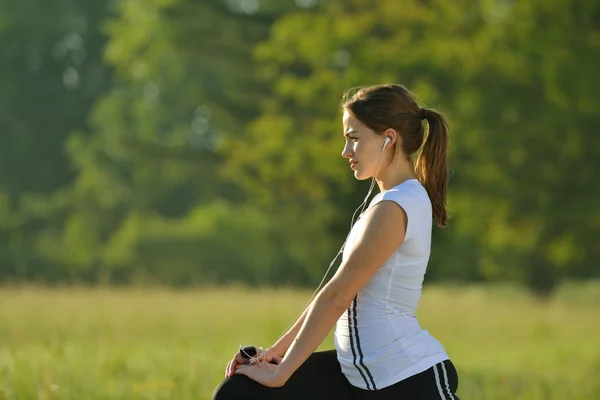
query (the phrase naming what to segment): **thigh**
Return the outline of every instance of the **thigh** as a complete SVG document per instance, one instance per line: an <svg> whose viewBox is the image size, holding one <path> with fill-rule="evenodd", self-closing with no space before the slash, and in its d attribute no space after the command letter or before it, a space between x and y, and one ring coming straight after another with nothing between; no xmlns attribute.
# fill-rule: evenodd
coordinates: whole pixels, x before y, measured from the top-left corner
<svg viewBox="0 0 600 400"><path fill-rule="evenodd" d="M297 399L324 400L338 399L340 400L351 399L352 393L351 385L343 374L337 359L335 350L326 351L313 353L293 375L283 387L277 388L268 388L257 383L243 375L236 375L221 382L213 394L213 400L273 400L286 399L293 400Z"/></svg>
<svg viewBox="0 0 600 400"><path fill-rule="evenodd" d="M460 400L456 395L458 384L458 376L455 368L450 360L445 360L422 372L401 381L391 386L375 391L369 391L356 388L355 391L359 400Z"/></svg>

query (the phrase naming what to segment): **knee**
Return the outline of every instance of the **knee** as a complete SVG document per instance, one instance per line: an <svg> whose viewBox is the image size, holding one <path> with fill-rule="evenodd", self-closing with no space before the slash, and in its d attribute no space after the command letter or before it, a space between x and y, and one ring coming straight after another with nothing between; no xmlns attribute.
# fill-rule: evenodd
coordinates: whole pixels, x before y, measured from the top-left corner
<svg viewBox="0 0 600 400"><path fill-rule="evenodd" d="M240 375L235 375L231 377L224 379L215 389L212 396L212 400L234 400L249 399L247 389L247 383L248 378L244 376Z"/></svg>
<svg viewBox="0 0 600 400"><path fill-rule="evenodd" d="M229 382L230 378L226 378L228 379L223 380L215 389L212 396L212 400L221 400L234 399L229 392L231 392L231 390L229 389L231 385L228 385L228 380Z"/></svg>

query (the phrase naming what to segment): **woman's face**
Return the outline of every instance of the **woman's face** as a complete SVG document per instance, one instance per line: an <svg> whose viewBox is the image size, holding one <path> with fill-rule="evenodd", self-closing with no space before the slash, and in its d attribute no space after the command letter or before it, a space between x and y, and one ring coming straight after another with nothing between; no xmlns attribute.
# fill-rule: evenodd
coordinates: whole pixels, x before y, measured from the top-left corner
<svg viewBox="0 0 600 400"><path fill-rule="evenodd" d="M355 179L364 180L373 177L377 172L378 166L381 161L380 173L385 165L385 160L381 160L385 137L376 133L346 111L343 113L343 125L345 141L345 145L342 153L342 157L347 158L350 163L350 167L354 172Z"/></svg>

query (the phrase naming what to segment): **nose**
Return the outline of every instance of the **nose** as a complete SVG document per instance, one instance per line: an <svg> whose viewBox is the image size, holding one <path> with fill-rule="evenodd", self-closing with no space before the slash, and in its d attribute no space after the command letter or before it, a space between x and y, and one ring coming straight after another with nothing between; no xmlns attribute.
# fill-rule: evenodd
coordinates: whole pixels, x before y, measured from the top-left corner
<svg viewBox="0 0 600 400"><path fill-rule="evenodd" d="M353 155L353 151L352 144L350 141L347 141L345 145L341 154L342 157L345 158L349 158Z"/></svg>

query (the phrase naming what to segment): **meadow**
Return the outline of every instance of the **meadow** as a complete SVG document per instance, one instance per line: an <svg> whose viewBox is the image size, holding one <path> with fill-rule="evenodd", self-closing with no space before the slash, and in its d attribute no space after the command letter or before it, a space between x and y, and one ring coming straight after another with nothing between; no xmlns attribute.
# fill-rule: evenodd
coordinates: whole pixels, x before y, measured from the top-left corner
<svg viewBox="0 0 600 400"><path fill-rule="evenodd" d="M252 344L267 347L290 325L310 296L310 292L288 289L256 290L240 287L191 289L178 291L159 288L76 288L4 287L0 290L0 400L57 399L89 400L110 399L210 399L213 389L223 377L224 366L240 345ZM521 288L506 285L486 286L479 285L459 286L429 285L425 290L418 314L421 324L444 343L460 374L459 394L462 400L556 399L583 400L600 399L600 283L564 285L549 301L538 301ZM320 349L333 348L331 334Z"/></svg>

